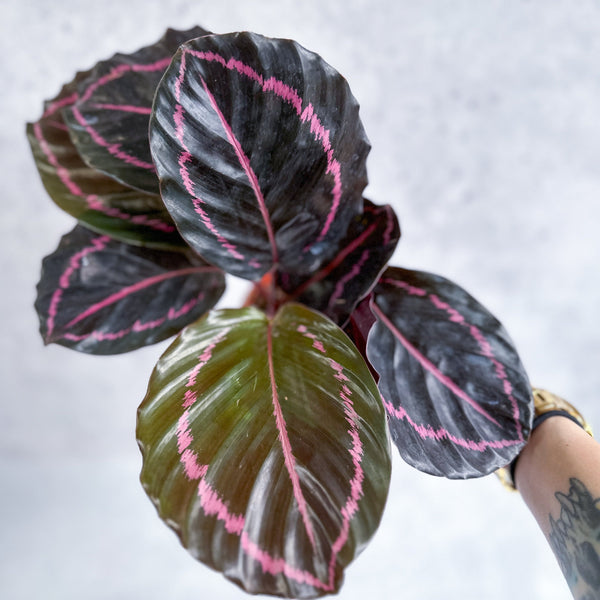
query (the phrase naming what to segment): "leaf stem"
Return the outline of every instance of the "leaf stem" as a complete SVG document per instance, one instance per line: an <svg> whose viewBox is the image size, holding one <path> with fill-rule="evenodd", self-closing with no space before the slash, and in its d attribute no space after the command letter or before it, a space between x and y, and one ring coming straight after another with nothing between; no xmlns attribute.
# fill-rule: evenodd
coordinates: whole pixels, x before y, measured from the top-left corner
<svg viewBox="0 0 600 600"><path fill-rule="evenodd" d="M269 287L265 290L267 295L267 302L266 311L267 315L270 319L273 318L277 309L276 290L276 265L274 265L267 273L263 278Z"/></svg>
<svg viewBox="0 0 600 600"><path fill-rule="evenodd" d="M274 266L267 272L266 272L260 280L254 283L252 288L245 300L243 306L245 307L252 306L256 306L264 310L270 319L274 316L281 303L276 282L276 266Z"/></svg>

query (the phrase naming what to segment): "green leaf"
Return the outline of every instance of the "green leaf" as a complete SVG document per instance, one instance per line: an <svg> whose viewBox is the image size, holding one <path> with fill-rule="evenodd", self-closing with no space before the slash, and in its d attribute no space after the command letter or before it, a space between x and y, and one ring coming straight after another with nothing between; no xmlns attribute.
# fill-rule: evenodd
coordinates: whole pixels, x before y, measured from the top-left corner
<svg viewBox="0 0 600 600"><path fill-rule="evenodd" d="M128 187L84 163L70 136L63 117L64 110L76 102L78 97L76 91L77 85L89 76L89 71L76 74L74 80L64 86L56 97L46 102L42 116L37 122L27 124L27 135L35 162L43 184L51 199L62 209L77 219L88 228L128 243L161 248L183 248L187 246L178 233L159 195L145 193Z"/></svg>
<svg viewBox="0 0 600 600"><path fill-rule="evenodd" d="M256 308L216 311L185 329L158 362L138 414L138 439L143 455L142 482L163 520L174 529L189 552L248 591L297 598L308 598L336 592L342 583L343 570L365 546L379 524L388 491L390 472L389 443L385 416L379 393L365 362L345 334L325 316L299 304L287 304L272 319Z"/></svg>

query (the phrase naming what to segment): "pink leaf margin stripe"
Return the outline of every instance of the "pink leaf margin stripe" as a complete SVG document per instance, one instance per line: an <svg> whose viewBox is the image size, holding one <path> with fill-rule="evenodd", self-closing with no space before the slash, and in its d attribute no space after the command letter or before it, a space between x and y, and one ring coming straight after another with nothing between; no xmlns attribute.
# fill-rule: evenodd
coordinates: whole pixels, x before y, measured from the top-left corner
<svg viewBox="0 0 600 600"><path fill-rule="evenodd" d="M213 109L218 116L229 141L233 147L240 163L250 183L255 195L257 203L265 224L269 241L271 247L272 261L275 265L279 260L278 255L278 251L275 240L275 235L262 191L256 175L250 164L250 161L245 154L239 141L236 137L230 125L225 118L207 84L201 77L201 81L210 103Z"/></svg>
<svg viewBox="0 0 600 600"><path fill-rule="evenodd" d="M432 375L452 392L456 396L465 402L487 419L496 425L500 426L498 422L473 399L465 392L452 380L444 374L408 341L393 322L388 317L375 302L372 309L376 315L388 328L414 359L418 361L425 370Z"/></svg>
<svg viewBox="0 0 600 600"><path fill-rule="evenodd" d="M348 539L350 524L358 509L358 504L363 494L364 472L362 468L363 446L360 436L360 418L354 408L351 388L346 384L349 380L342 365L328 358L333 376L339 383L339 398L342 404L346 420L349 424L348 434L352 444L349 450L354 472L349 484L350 491L341 510L342 522L338 535L332 544L328 567L328 581L324 582L310 572L295 567L281 558L275 557L252 541L245 529L245 515L231 512L224 497L205 480L209 465L201 463L198 457L190 448L194 440L189 423L189 409L198 399L193 387L204 366L210 361L217 346L225 341L231 328L226 327L212 338L198 357L196 365L189 372L181 404L183 411L177 426L177 447L184 473L189 480L198 482L198 494L202 508L207 516L213 516L222 523L227 532L240 537L240 546L247 555L260 564L263 572L272 575L282 574L289 579L328 592L333 592L335 588L335 569L338 556ZM297 477L289 439L285 440L285 425L277 397L271 362L269 367L273 389L274 416L288 471L293 485L294 496L299 506L302 502L306 511L305 499L299 497L294 481ZM327 354L323 344L304 326L300 326L297 331L311 340L315 349L321 353ZM309 538L314 548L314 540L311 535L312 530L305 521Z"/></svg>
<svg viewBox="0 0 600 600"><path fill-rule="evenodd" d="M264 92L272 93L294 108L301 122L307 124L313 137L322 146L327 162L326 173L333 178L332 194L332 204L323 226L315 243L321 242L327 234L335 218L341 202L343 188L340 163L335 156L335 152L330 140L330 131L325 128L311 103L304 105L304 101L295 89L274 77L266 78L248 65L232 57L228 59L216 53L199 51L184 46L182 52L179 77L175 83L175 95L178 103L185 74L186 55L193 56L200 60L220 64L223 68L237 73L258 83ZM269 219L256 176L249 166L249 162L227 124L226 126L228 138L234 147L256 194L260 209L266 224L273 255L277 256L274 238ZM186 163L189 152L183 143L183 108L178 104L174 114L174 119L177 125L177 136L184 150L179 159L180 166ZM186 170L181 173L186 189L190 192L189 174ZM312 244L303 249L307 251Z"/></svg>
<svg viewBox="0 0 600 600"><path fill-rule="evenodd" d="M75 253L71 258L68 266L60 276L58 287L51 296L46 323L46 337L50 340L62 337L71 341L81 341L90 337L100 341L119 339L133 332L140 332L159 327L167 321L176 319L188 313L199 302L204 298L204 292L189 300L179 309L170 308L166 315L152 321L146 322L136 321L129 327L117 332L108 332L94 331L80 335L73 334L67 331L60 335L54 335L56 318L58 313L59 306L64 294L70 286L72 276L81 266L82 261L87 255L104 250L108 243L112 241L109 236L100 236L92 239L90 245ZM168 272L139 281L132 285L126 287L89 307L66 324L63 329L67 330L86 318L111 305L125 298L142 290L172 278L203 272L217 272L217 268L209 266L205 267L191 267Z"/></svg>
<svg viewBox="0 0 600 600"><path fill-rule="evenodd" d="M171 62L171 56L148 64L122 64L112 68L109 72L92 83L86 88L76 102L71 107L72 115L98 145L106 149L111 155L129 165L155 172L154 164L140 159L122 150L120 144L112 144L105 140L85 117L80 110L80 105L89 101L96 90L105 85L122 77L128 72L147 72L164 71ZM136 112L140 114L150 114L151 110L149 107L140 107L108 105L102 107L111 110L119 110L127 112Z"/></svg>
<svg viewBox="0 0 600 600"><path fill-rule="evenodd" d="M457 437L444 428L433 429L430 425L422 425L415 422L403 407L396 408L391 402L383 399L383 403L389 415L399 420L405 420L418 434L423 440L430 439L436 441L447 439L454 444L472 451L481 452L485 451L487 448L500 449L516 445L522 442L520 439L488 440L475 441Z"/></svg>
<svg viewBox="0 0 600 600"><path fill-rule="evenodd" d="M152 229L166 233L175 233L175 226L158 219L151 219L142 214L138 215L128 214L114 207L106 206L96 194L87 194L73 180L67 168L62 165L44 135L40 121L33 124L33 131L42 151L49 163L54 168L59 179L63 185L72 195L85 201L88 208L114 218L140 225L146 226ZM52 103L43 112L42 119L52 117L55 113L63 108L74 105L78 99L78 94L72 94L60 100Z"/></svg>
<svg viewBox="0 0 600 600"><path fill-rule="evenodd" d="M59 278L59 285L52 295L48 310L48 315L46 323L46 335L48 339L52 339L54 333L55 321L58 311L58 307L64 293L70 287L70 278L73 274L81 265L82 259L89 254L103 250L112 239L108 236L100 236L91 240L91 245L74 254L69 261L69 265Z"/></svg>
<svg viewBox="0 0 600 600"><path fill-rule="evenodd" d="M488 448L502 448L522 443L524 439L519 417L520 413L517 401L512 394L512 387L504 367L493 354L492 347L483 334L475 325L468 323L462 314L436 295L402 280L383 277L381 283L396 286L411 295L427 299L438 309L446 313L450 321L464 326L480 347L482 354L488 358L494 367L495 373L502 385L502 389L512 408L512 415L517 436L515 440L482 441L478 442L457 438L444 429L434 430L430 426L417 425L403 408L396 408L388 401L383 402L390 415L400 420L404 420L424 439L439 440L445 438L457 445L476 451L482 451ZM477 402L473 399L448 377L442 373L410 343L376 303L372 302L371 306L373 311L411 355L416 360L430 373L458 397L491 422L500 427L499 423Z"/></svg>
<svg viewBox="0 0 600 600"><path fill-rule="evenodd" d="M86 318L111 305L137 292L172 278L205 272L216 272L219 270L214 267L190 267L174 271L170 271L156 276L147 278L124 288L101 301L94 304L81 313L70 321L65 327L69 328Z"/></svg>
<svg viewBox="0 0 600 600"><path fill-rule="evenodd" d="M267 333L267 348L269 372L273 405L273 416L274 414L279 439L283 452L285 465L289 475L292 485L294 496L304 523L305 529L312 546L315 548L316 544L313 530L308 513L306 502L301 489L300 482L296 468L296 464L280 402L276 381L273 357L272 324L269 321Z"/></svg>
<svg viewBox="0 0 600 600"><path fill-rule="evenodd" d="M185 112L181 103L181 86L185 78L186 68L186 53L182 52L178 77L175 82L175 97L176 103L172 118L175 125L175 135L182 149L178 159L180 174L184 187L191 197L194 210L204 225L220 244L227 254L236 260L241 261L245 260L245 256L238 250L236 246L224 237L215 225L204 208L205 202L195 193L195 186L188 171L187 164L193 157L184 140L185 122ZM254 261L255 269L261 266Z"/></svg>

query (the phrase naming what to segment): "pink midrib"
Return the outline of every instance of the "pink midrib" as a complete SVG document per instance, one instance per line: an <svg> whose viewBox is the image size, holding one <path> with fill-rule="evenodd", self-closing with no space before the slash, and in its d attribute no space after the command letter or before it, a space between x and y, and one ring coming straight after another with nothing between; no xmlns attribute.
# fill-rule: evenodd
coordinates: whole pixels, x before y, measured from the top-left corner
<svg viewBox="0 0 600 600"><path fill-rule="evenodd" d="M338 280L333 293L330 298L328 303L327 310L333 310L338 300L343 294L346 284L353 279L357 278L361 274L363 266L367 261L370 255L370 251L366 248L361 254L360 258L353 265L351 270Z"/></svg>
<svg viewBox="0 0 600 600"><path fill-rule="evenodd" d="M278 252L276 244L274 231L264 197L256 174L252 168L249 161L231 127L219 107L214 96L209 89L205 80L201 77L201 81L210 103L218 117L230 143L234 149L239 162L247 177L253 191L261 214L264 222L271 250L273 264L278 263Z"/></svg>
<svg viewBox="0 0 600 600"><path fill-rule="evenodd" d="M104 110L111 110L119 112L123 112L139 114L144 115L151 115L152 111L151 107L132 105L113 104L107 103L95 103L91 105L94 108Z"/></svg>
<svg viewBox="0 0 600 600"><path fill-rule="evenodd" d="M91 337L99 341L114 340L120 339L132 332L140 332L157 328L167 321L173 320L189 313L192 308L204 298L204 292L202 292L187 302L177 309L170 308L165 316L160 317L151 321L142 322L138 319L130 326L115 332L104 332L96 330L86 334L78 335L68 332L63 334L63 338L76 342L82 341ZM63 292L60 288L57 292Z"/></svg>
<svg viewBox="0 0 600 600"><path fill-rule="evenodd" d="M292 296L295 298L299 296L308 288L315 283L324 279L348 257L353 252L363 244L366 239L376 230L377 224L373 222L370 226L338 253L334 259L325 267L319 271L295 290Z"/></svg>
<svg viewBox="0 0 600 600"><path fill-rule="evenodd" d="M331 546L331 554L328 565L328 582L323 582L311 573L292 566L282 558L276 558L252 541L245 530L245 515L232 513L229 509L228 503L205 479L209 465L200 462L195 452L190 449L193 439L188 418L190 408L197 400L196 393L192 390L203 367L211 360L214 350L218 344L225 340L230 328L225 328L214 337L199 356L197 365L189 372L186 386L187 390L183 396L181 406L185 409L179 420L176 433L178 452L187 477L191 480L199 480L198 491L201 504L207 516L215 516L217 520L221 521L228 532L240 536L241 549L250 557L260 563L264 573L275 575L282 572L286 577L331 593L334 588L335 568L337 558L348 538L350 523L358 509L358 503L363 493L362 485L364 474L361 464L363 451L363 447L359 434L359 417L353 408L352 392L346 383L348 379L342 366L330 357L329 363L340 386L340 396L347 422L351 425L348 432L352 441L352 447L349 451L354 467L354 473L350 482L350 490L341 512L343 520L338 536ZM281 444L290 460L286 464L286 468L292 466L294 475L290 479L296 478L294 462L273 375L274 371L271 351L270 353L269 370L271 377L271 389L274 400L274 412L281 438L288 439ZM299 326L297 331L312 340L315 346L320 352L325 353L324 347L314 334L309 333L305 326ZM298 502L297 491L301 491L298 486L294 491L298 506L305 505L305 501ZM268 338L268 347L272 349L272 339L269 325Z"/></svg>
<svg viewBox="0 0 600 600"><path fill-rule="evenodd" d="M414 359L418 361L424 369L434 377L454 394L491 422L500 427L499 422L487 412L478 402L473 399L452 380L448 376L444 374L428 359L413 346L375 302L372 302L372 310L377 316L386 326Z"/></svg>
<svg viewBox="0 0 600 600"><path fill-rule="evenodd" d="M68 329L84 319L117 302L130 295L169 279L196 273L211 271L217 271L216 267L190 267L174 271L170 271L153 277L147 278L132 285L126 287L89 307L69 322L64 329Z"/></svg>
<svg viewBox="0 0 600 600"><path fill-rule="evenodd" d="M503 391L507 397L512 407L513 414L512 414L516 430L518 440L523 441L523 432L519 417L520 413L517 401L512 394L512 386L509 380L504 367L494 355L490 344L478 327L472 324L468 323L464 316L446 302L442 300L435 294L429 292L425 289L414 286L402 280L389 277L383 277L380 282L404 289L410 295L417 296L423 298L428 297L431 303L438 309L445 312L448 316L450 321L465 327L480 347L482 354L490 360L494 367L496 375L502 383Z"/></svg>
<svg viewBox="0 0 600 600"><path fill-rule="evenodd" d="M320 143L327 160L327 166L326 173L332 176L333 180L332 194L332 205L316 242L323 241L334 221L342 200L343 188L340 163L335 157L335 153L331 143L329 130L325 128L310 102L303 110L303 100L295 89L274 77L266 79L247 64L233 58L227 60L221 55L211 52L205 52L186 49L182 55L182 63L186 53L208 62L216 62L226 69L234 71L258 83L264 92L271 92L293 107L302 123L307 123L315 141ZM178 99L181 83L179 80L175 85L175 94ZM314 244L310 243L302 252L306 252Z"/></svg>
<svg viewBox="0 0 600 600"><path fill-rule="evenodd" d="M314 549L316 544L311 522L309 517L307 505L301 489L300 482L296 468L296 463L289 438L286 425L278 395L273 358L273 351L272 328L271 322L269 321L267 331L267 343L268 363L271 386L273 409L280 442L284 458L285 465L289 475L292 485L294 497L297 503L308 537Z"/></svg>

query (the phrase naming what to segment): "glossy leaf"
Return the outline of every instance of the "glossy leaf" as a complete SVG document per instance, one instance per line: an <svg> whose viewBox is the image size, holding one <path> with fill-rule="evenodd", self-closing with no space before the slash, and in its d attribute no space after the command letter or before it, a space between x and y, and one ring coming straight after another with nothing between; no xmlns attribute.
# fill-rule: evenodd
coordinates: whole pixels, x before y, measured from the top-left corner
<svg viewBox="0 0 600 600"><path fill-rule="evenodd" d="M66 108L64 114L74 143L80 155L88 165L106 174L127 186L155 194L159 193L158 179L151 157L148 139L148 127L154 94L157 86L174 53L181 44L190 39L205 35L207 31L198 26L186 31L168 30L160 40L131 54L115 54L111 59L99 62L85 79L77 83L77 101Z"/></svg>
<svg viewBox="0 0 600 600"><path fill-rule="evenodd" d="M371 293L361 301L359 303L351 314L347 323L344 327L344 330L368 364L376 380L378 379L378 375L368 360L366 349L368 337L370 331L376 320L370 306L373 297Z"/></svg>
<svg viewBox="0 0 600 600"><path fill-rule="evenodd" d="M391 268L386 271L375 290L371 306L377 320L369 335L367 347L368 358L380 375L379 386L388 413L391 433L401 455L408 463L423 471L452 478L464 478L485 475L510 462L524 445L530 432L533 404L528 378L508 334L495 317L459 286L441 277L427 273Z"/></svg>
<svg viewBox="0 0 600 600"><path fill-rule="evenodd" d="M77 101L76 85L89 77L90 71L78 74L73 81L63 87L56 97L45 103L44 113L38 121L27 125L27 133L35 161L43 183L49 195L58 206L90 228L126 242L164 248L185 246L159 196L144 193L127 187L85 164L79 155L70 137L62 115L64 109Z"/></svg>
<svg viewBox="0 0 600 600"><path fill-rule="evenodd" d="M352 221L345 237L340 243L336 254L316 273L303 277L284 272L279 274L279 285L288 294L289 298L303 303L322 312L343 327L360 299L366 296L374 285L394 252L400 236L399 224L391 206L378 206L365 199L364 212Z"/></svg>
<svg viewBox="0 0 600 600"><path fill-rule="evenodd" d="M78 226L63 237L56 251L44 259L36 304L42 336L46 343L56 343L80 351L95 354L115 354L129 351L164 339L176 333L210 309L223 293L225 285L223 272L190 253L144 249L120 242Z"/></svg>
<svg viewBox="0 0 600 600"><path fill-rule="evenodd" d="M138 412L138 438L143 455L142 484L166 523L173 528L191 554L250 592L302 598L319 596L339 590L345 566L360 552L377 528L386 499L390 474L389 445L385 414L374 382L364 362L344 333L324 316L301 305L287 304L271 319L257 308L216 311L185 329L160 359L149 383L148 392Z"/></svg>
<svg viewBox="0 0 600 600"><path fill-rule="evenodd" d="M200 254L229 273L255 281L277 264L282 271L305 274L315 271L336 252L335 244L344 236L352 219L362 211L362 191L366 184L365 162L369 147L358 113L358 106L345 80L319 57L290 40L269 39L249 32L205 37L187 42L176 54L157 91L150 127L150 142L159 177L163 199L184 238Z"/></svg>

